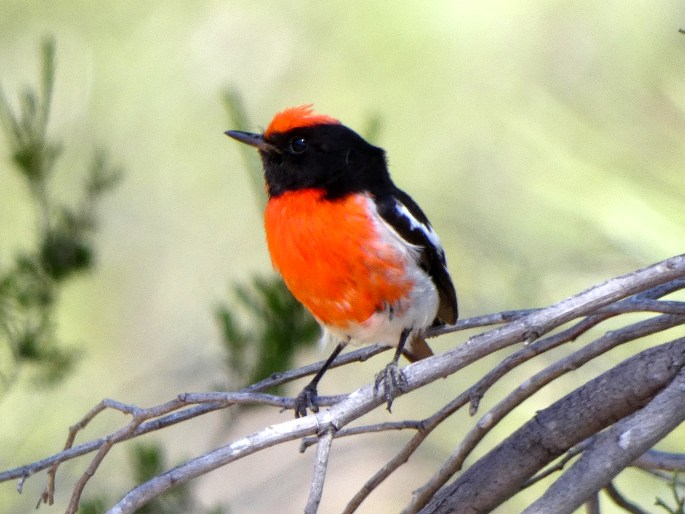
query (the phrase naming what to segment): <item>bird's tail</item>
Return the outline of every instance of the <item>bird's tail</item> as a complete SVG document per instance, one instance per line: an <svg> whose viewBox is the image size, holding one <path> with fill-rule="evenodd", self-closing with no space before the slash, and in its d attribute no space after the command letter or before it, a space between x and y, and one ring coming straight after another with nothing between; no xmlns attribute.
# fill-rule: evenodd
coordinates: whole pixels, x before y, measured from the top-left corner
<svg viewBox="0 0 685 514"><path fill-rule="evenodd" d="M424 337L419 333L415 333L407 343L402 353L411 363L432 356L433 352L426 342Z"/></svg>

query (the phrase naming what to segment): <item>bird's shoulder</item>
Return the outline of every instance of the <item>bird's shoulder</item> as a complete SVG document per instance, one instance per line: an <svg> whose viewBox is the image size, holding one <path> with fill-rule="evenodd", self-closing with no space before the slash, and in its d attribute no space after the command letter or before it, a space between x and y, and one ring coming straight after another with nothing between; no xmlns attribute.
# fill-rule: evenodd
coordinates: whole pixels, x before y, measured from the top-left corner
<svg viewBox="0 0 685 514"><path fill-rule="evenodd" d="M406 193L398 188L394 190L373 195L377 212L384 222L388 224L393 230L407 242L413 245L426 248L434 248L437 253L444 257L444 253L438 236L424 213L415 201Z"/></svg>
<svg viewBox="0 0 685 514"><path fill-rule="evenodd" d="M453 323L457 320L457 301L455 289L447 268L444 250L437 234L431 225L426 215L415 201L406 193L398 188L378 193L374 197L377 212L381 219L405 241L417 249L417 262L432 279L438 290L440 298L440 305L436 322Z"/></svg>

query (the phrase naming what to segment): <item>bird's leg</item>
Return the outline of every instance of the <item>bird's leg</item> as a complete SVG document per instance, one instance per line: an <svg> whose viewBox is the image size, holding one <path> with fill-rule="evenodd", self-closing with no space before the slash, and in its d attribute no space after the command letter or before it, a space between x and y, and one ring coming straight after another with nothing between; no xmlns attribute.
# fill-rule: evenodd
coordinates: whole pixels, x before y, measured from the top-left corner
<svg viewBox="0 0 685 514"><path fill-rule="evenodd" d="M298 395L295 400L295 418L303 417L307 415L307 408L314 413L318 412L318 406L316 402L318 396L317 391L318 384L326 371L348 343L342 340L337 346L310 382L303 389Z"/></svg>
<svg viewBox="0 0 685 514"><path fill-rule="evenodd" d="M403 392L407 384L406 378L397 364L408 339L411 329L404 329L401 334L396 351L392 360L383 370L376 375L375 382L375 390L377 393L382 382L384 386L384 392L387 405L387 409L390 413L396 391Z"/></svg>

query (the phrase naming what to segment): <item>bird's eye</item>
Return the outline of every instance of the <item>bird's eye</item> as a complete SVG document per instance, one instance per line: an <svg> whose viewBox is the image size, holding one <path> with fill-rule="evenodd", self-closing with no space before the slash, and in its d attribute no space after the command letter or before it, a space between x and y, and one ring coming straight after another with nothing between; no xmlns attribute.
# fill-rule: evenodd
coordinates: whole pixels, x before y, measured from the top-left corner
<svg viewBox="0 0 685 514"><path fill-rule="evenodd" d="M289 148L292 153L299 154L303 152L307 149L307 142L305 138L299 137L291 140L289 144Z"/></svg>

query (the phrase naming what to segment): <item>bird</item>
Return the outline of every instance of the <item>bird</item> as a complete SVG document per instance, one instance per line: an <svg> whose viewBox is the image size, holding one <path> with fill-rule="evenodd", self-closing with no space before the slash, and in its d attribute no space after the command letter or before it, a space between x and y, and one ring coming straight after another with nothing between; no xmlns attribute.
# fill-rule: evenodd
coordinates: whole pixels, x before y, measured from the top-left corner
<svg viewBox="0 0 685 514"><path fill-rule="evenodd" d="M295 400L295 417L305 416L308 410L317 412L318 385L325 372L348 344L380 344L396 347L393 359L375 378L375 392L382 388L389 412L395 397L404 390L407 381L397 362L403 354L411 363L434 355L424 338L426 328L456 323L458 313L456 291L446 265L445 253L438 236L418 204L391 180L384 149L371 144L336 118L316 112L311 104L285 108L276 114L262 133L231 130L224 132L227 136L257 149L262 162L268 199L264 214L266 240L272 263L292 294L314 317L322 327L324 336L337 342L336 348Z"/></svg>

